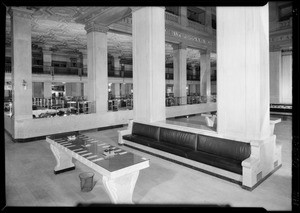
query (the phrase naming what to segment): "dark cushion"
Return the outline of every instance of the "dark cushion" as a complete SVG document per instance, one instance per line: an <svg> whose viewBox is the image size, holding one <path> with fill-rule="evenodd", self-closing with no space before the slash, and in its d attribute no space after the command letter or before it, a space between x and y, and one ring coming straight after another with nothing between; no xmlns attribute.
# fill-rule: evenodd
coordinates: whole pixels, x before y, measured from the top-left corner
<svg viewBox="0 0 300 213"><path fill-rule="evenodd" d="M192 151L192 149L188 148L187 148L173 144L167 143L149 143L150 147L153 148L161 150L172 154L184 157L187 157L187 153Z"/></svg>
<svg viewBox="0 0 300 213"><path fill-rule="evenodd" d="M153 143L157 143L159 142L153 139L137 135L125 135L124 134L123 139L137 143L144 145L149 146L149 144L155 142Z"/></svg>
<svg viewBox="0 0 300 213"><path fill-rule="evenodd" d="M132 131L132 135L137 135L147 137L158 141L159 139L159 129L161 128L154 126L148 125L134 122L133 124Z"/></svg>
<svg viewBox="0 0 300 213"><path fill-rule="evenodd" d="M239 174L242 174L242 168L241 161L236 160L228 158L227 158L213 154L208 153L199 151L193 151L187 153L187 158L209 165L219 168L229 171Z"/></svg>
<svg viewBox="0 0 300 213"><path fill-rule="evenodd" d="M160 136L159 140L162 142L165 142L192 149L192 150L196 150L197 140L197 134L188 132L180 131L172 129L161 128L160 131Z"/></svg>
<svg viewBox="0 0 300 213"><path fill-rule="evenodd" d="M221 156L226 158L230 158L235 160L242 161L250 156L251 152L251 148L250 143L248 143L236 141L225 139L207 136L202 135L198 134L197 149L199 151L201 151L216 155L217 156Z"/></svg>

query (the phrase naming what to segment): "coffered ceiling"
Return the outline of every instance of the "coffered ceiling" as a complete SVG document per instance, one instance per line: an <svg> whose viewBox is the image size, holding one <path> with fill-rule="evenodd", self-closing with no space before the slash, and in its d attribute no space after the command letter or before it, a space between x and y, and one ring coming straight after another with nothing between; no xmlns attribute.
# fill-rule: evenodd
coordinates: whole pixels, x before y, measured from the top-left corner
<svg viewBox="0 0 300 213"><path fill-rule="evenodd" d="M32 7L26 9L33 10L32 19L32 44L41 47L48 46L53 51L60 51L66 53L78 53L83 50L86 50L87 46L87 40L86 31L82 22L88 19L94 18L102 14L101 20L104 19L111 22L118 19L118 17L114 17L112 14L108 14L109 7ZM117 54L121 55L121 58L131 60L132 58L132 36L127 34L121 34L109 31L107 34L108 46L108 53L112 55ZM200 54L198 50L188 48L187 53L187 59L188 63L199 63L200 59ZM11 24L10 20L10 16L7 12L6 19L6 45L10 47L10 32L11 34L10 28ZM166 43L166 62L168 63L173 60L173 49L171 44ZM126 16L131 16L128 10L118 9L125 14L122 15Z"/></svg>

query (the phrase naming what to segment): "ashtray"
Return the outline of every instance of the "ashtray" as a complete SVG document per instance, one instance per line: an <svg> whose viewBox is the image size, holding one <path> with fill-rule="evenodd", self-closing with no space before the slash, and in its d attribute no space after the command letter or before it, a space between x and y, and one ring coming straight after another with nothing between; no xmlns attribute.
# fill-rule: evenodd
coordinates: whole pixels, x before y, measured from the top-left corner
<svg viewBox="0 0 300 213"><path fill-rule="evenodd" d="M75 140L76 139L76 135L71 135L73 136L68 136L68 140Z"/></svg>
<svg viewBox="0 0 300 213"><path fill-rule="evenodd" d="M103 155L107 157L110 157L115 155L115 152L112 150L104 150Z"/></svg>

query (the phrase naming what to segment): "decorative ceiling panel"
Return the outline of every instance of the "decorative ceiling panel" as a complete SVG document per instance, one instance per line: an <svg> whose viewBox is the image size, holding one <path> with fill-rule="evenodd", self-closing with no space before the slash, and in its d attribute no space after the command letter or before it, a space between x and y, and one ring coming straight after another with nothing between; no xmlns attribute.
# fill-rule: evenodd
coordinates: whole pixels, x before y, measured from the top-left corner
<svg viewBox="0 0 300 213"><path fill-rule="evenodd" d="M86 49L87 45L87 41L86 32L84 28L84 24L77 23L78 19L84 20L93 16L96 16L106 10L106 7L33 7L34 12L32 16L32 42L40 46L47 44L51 46L53 51L72 52L78 52L79 50ZM107 32L108 52L110 54L121 54L121 58L132 60L132 36L130 35L113 33L114 32ZM199 63L200 55L199 50L188 49L187 52L188 63ZM10 35L11 31L10 28L11 26L10 17L7 13L6 20L6 43L7 47L11 43ZM166 62L169 63L173 61L173 49L172 44L166 43Z"/></svg>

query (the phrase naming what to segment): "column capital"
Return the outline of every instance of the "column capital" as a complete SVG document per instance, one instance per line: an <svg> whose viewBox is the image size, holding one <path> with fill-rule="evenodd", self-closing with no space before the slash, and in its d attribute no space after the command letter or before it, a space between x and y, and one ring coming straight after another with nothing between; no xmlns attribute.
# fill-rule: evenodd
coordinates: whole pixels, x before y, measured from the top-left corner
<svg viewBox="0 0 300 213"><path fill-rule="evenodd" d="M207 48L205 49L200 49L199 52L200 50L200 55L210 54L212 51L211 49Z"/></svg>
<svg viewBox="0 0 300 213"><path fill-rule="evenodd" d="M143 7L130 7L130 8L132 11L132 13L140 9L145 8ZM165 10L165 7L161 6L158 8L161 8Z"/></svg>
<svg viewBox="0 0 300 213"><path fill-rule="evenodd" d="M48 49L44 49L44 47L42 51L44 55L50 55L54 52Z"/></svg>
<svg viewBox="0 0 300 213"><path fill-rule="evenodd" d="M123 55L120 53L109 53L115 58L118 58Z"/></svg>
<svg viewBox="0 0 300 213"><path fill-rule="evenodd" d="M43 44L42 46L42 50L45 51L50 51L50 50L52 47L52 45L47 44Z"/></svg>
<svg viewBox="0 0 300 213"><path fill-rule="evenodd" d="M78 49L79 52L83 55L87 55L87 49Z"/></svg>
<svg viewBox="0 0 300 213"><path fill-rule="evenodd" d="M23 7L10 7L8 10L8 12L11 17L15 17L15 16L23 18L30 19L32 18L33 11L27 9Z"/></svg>
<svg viewBox="0 0 300 213"><path fill-rule="evenodd" d="M270 45L269 48L270 52L282 51L281 50L281 46L279 45Z"/></svg>
<svg viewBox="0 0 300 213"><path fill-rule="evenodd" d="M84 29L88 32L86 33L95 32L99 32L107 34L106 33L108 32L109 28L106 26L99 24L98 24L94 22L89 22L85 24L85 28Z"/></svg>
<svg viewBox="0 0 300 213"><path fill-rule="evenodd" d="M182 42L178 44L172 44L173 50L186 49L187 47L188 46L184 43Z"/></svg>

